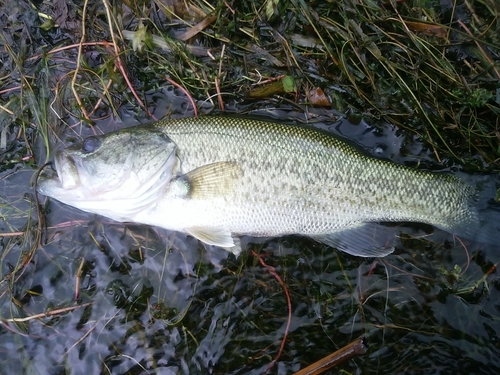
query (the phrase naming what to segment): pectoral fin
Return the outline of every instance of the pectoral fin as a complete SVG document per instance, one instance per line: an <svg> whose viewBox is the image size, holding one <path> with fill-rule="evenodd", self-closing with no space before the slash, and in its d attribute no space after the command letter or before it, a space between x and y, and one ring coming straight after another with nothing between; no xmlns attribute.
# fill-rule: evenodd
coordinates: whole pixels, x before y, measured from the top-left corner
<svg viewBox="0 0 500 375"><path fill-rule="evenodd" d="M175 183L180 186L185 193L186 198L201 199L208 199L227 195L233 191L242 174L241 166L235 162L219 162L210 164L197 168L178 178Z"/></svg>
<svg viewBox="0 0 500 375"><path fill-rule="evenodd" d="M190 228L186 230L189 234L201 241L207 244L227 248L231 248L235 246L235 244L230 232L224 229L214 229L198 228Z"/></svg>
<svg viewBox="0 0 500 375"><path fill-rule="evenodd" d="M344 229L336 232L324 235L319 235L311 236L311 238L342 251L355 256L366 257L383 257L391 254L394 250L394 241L396 234L396 230L377 223L363 223L353 228Z"/></svg>

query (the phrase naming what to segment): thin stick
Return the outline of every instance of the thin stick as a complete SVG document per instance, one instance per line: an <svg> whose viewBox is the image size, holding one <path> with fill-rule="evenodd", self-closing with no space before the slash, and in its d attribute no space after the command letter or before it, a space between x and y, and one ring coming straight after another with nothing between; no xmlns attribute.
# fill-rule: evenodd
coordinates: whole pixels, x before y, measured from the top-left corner
<svg viewBox="0 0 500 375"><path fill-rule="evenodd" d="M361 337L345 346L337 351L329 355L299 371L292 375L318 375L326 371L331 368L336 366L350 359L355 357L366 353L367 349L367 344L365 338Z"/></svg>
<svg viewBox="0 0 500 375"><path fill-rule="evenodd" d="M188 91L183 87L179 84L168 77L165 77L166 80L170 83L184 92L184 93L188 98L192 105L194 114L194 118L198 116L197 108L195 104L194 100Z"/></svg>
<svg viewBox="0 0 500 375"><path fill-rule="evenodd" d="M85 259L82 258L79 267L77 271L76 279L75 292L75 301L77 301L79 297L79 293L82 275L82 273L83 267L85 263Z"/></svg>
<svg viewBox="0 0 500 375"><path fill-rule="evenodd" d="M114 24L109 7L108 0L103 1L105 7L109 26L109 31L111 35L114 50L116 59L115 62L132 93L135 98L141 107L146 111L147 115L151 117L155 120L157 120L155 116L150 113L148 109L139 97L132 85L130 81L123 65L120 57L120 53L118 45L116 42L115 37L113 30L113 24Z"/></svg>
<svg viewBox="0 0 500 375"><path fill-rule="evenodd" d="M220 90L219 79L219 77L215 77L215 84L218 100L220 110L223 111L225 110L224 102L223 102Z"/></svg>
<svg viewBox="0 0 500 375"><path fill-rule="evenodd" d="M87 113L75 87L81 63L82 55L83 44L86 36L85 31L86 27L85 22L86 17L87 5L88 1L85 0L82 13L82 25L81 30L82 36L78 48L78 52L77 56L76 67L71 83L71 87L74 96L79 105L84 117L88 119L89 117Z"/></svg>
<svg viewBox="0 0 500 375"><path fill-rule="evenodd" d="M79 48L81 46L99 46L97 45L105 46L109 45L109 41L102 41L100 42L96 41L94 42L82 42L78 44L73 44L56 48L46 52L46 55L49 55L66 50L75 48ZM43 55L41 54L36 54L38 55L34 55L27 59L27 61L35 60L41 57Z"/></svg>
<svg viewBox="0 0 500 375"><path fill-rule="evenodd" d="M10 233L0 233L0 237L10 237L21 236L25 234L25 232L12 232Z"/></svg>
<svg viewBox="0 0 500 375"><path fill-rule="evenodd" d="M261 265L269 271L276 279L283 289L286 296L288 309L288 316L284 334L283 333L283 338L281 342L280 348L276 356L271 362L267 368L265 373L269 372L273 367L282 354L286 340L288 335L291 322L292 315L292 311L291 300L288 290L285 285L281 278L276 271L275 268L266 264L260 255L252 251L252 255L258 258Z"/></svg>
<svg viewBox="0 0 500 375"><path fill-rule="evenodd" d="M32 320L41 318L54 316L59 314L68 312L84 307L95 304L93 303L95 302L90 302L79 305L63 308L46 312L22 318L16 318L4 319L4 322L24 322Z"/></svg>
<svg viewBox="0 0 500 375"><path fill-rule="evenodd" d="M215 78L215 83L218 100L220 110L223 111L225 110L224 102L223 102L220 89L220 79L222 72L222 63L224 58L225 48L226 45L224 44L221 52L219 66L218 76L216 77Z"/></svg>
<svg viewBox="0 0 500 375"><path fill-rule="evenodd" d="M21 86L14 86L16 87L12 87L4 90L0 90L0 95L2 95L9 92L19 90L21 89Z"/></svg>
<svg viewBox="0 0 500 375"><path fill-rule="evenodd" d="M70 347L66 350L65 354L68 354L72 349L86 338L90 333L94 331L97 325L97 323L91 327L83 336L79 339Z"/></svg>
<svg viewBox="0 0 500 375"><path fill-rule="evenodd" d="M466 246L462 240L459 237L455 236L455 239L460 243L463 248L467 258L467 262L465 268L460 275L461 276L463 276L466 272L468 269L470 265L470 255L468 250Z"/></svg>

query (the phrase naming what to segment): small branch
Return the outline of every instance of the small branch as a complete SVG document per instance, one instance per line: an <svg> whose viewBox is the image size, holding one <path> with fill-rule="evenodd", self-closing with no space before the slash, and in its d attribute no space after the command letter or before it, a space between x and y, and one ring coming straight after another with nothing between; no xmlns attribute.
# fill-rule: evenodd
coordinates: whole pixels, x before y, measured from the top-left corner
<svg viewBox="0 0 500 375"><path fill-rule="evenodd" d="M195 117L199 116L198 115L197 108L195 104L194 100L188 91L183 87L179 84L168 77L165 77L166 80L170 83L184 92L184 93L188 98L193 108L194 116Z"/></svg>
<svg viewBox="0 0 500 375"><path fill-rule="evenodd" d="M63 308L46 312L22 318L15 318L5 319L2 321L7 322L24 322L32 320L41 318L54 316L60 314L72 311L80 308L83 307L89 306L94 304L94 302L89 302L80 305Z"/></svg>
<svg viewBox="0 0 500 375"><path fill-rule="evenodd" d="M108 2L107 0L104 0L103 3L105 7L108 21L109 29L110 34L112 39L112 43L115 55L115 63L121 73L133 95L141 107L146 111L147 115L151 117L156 120L157 120L149 111L148 109L139 97L133 86L130 81L126 72L123 64L120 57L120 51L117 43L115 37L113 30L113 24L117 24L112 17Z"/></svg>
<svg viewBox="0 0 500 375"><path fill-rule="evenodd" d="M281 278L277 273L274 267L267 265L264 261L260 255L252 251L252 255L258 258L261 265L268 270L270 274L274 276L283 289L286 296L288 309L288 316L285 331L281 343L280 348L276 356L266 369L266 373L270 371L280 357L283 351L289 331L292 316L292 312L291 299L287 288Z"/></svg>
<svg viewBox="0 0 500 375"><path fill-rule="evenodd" d="M77 91L75 87L77 79L81 64L83 45L86 36L85 32L86 28L85 22L88 2L87 0L84 3L82 13L82 25L81 30L82 36L79 44L77 57L76 66L72 79L71 83L71 87L74 96L85 118L88 119L89 117L86 111Z"/></svg>
<svg viewBox="0 0 500 375"><path fill-rule="evenodd" d="M293 375L318 375L350 359L366 353L367 349L367 344L365 338L361 337L345 346L337 351L329 355L299 371L294 373Z"/></svg>
<svg viewBox="0 0 500 375"><path fill-rule="evenodd" d="M86 259L82 258L78 269L77 272L76 276L75 295L75 300L76 302L79 298L80 284L81 284L82 272L85 262L85 260Z"/></svg>
<svg viewBox="0 0 500 375"><path fill-rule="evenodd" d="M26 233L24 232L12 232L10 233L0 233L0 237L9 237L22 236Z"/></svg>

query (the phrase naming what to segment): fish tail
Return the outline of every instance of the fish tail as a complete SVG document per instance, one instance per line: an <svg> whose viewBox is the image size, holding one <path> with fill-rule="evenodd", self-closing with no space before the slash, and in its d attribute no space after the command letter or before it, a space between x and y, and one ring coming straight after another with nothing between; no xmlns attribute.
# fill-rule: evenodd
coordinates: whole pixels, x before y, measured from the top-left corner
<svg viewBox="0 0 500 375"><path fill-rule="evenodd" d="M474 190L472 194L468 193L464 207L456 216L455 222L450 231L454 234L465 239L485 244L496 244L500 247L500 202L495 200L500 187L500 178L496 179L490 175L479 176L475 175L471 176L469 175L461 178Z"/></svg>

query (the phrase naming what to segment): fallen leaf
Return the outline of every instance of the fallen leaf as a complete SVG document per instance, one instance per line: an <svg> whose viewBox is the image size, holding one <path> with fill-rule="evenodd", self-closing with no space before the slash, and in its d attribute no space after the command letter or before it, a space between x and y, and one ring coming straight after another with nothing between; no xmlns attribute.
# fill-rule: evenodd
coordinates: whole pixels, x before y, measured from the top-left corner
<svg viewBox="0 0 500 375"><path fill-rule="evenodd" d="M189 29L189 30L182 34L177 37L177 39L184 41L188 40L197 34L202 31L207 27L214 21L217 19L217 16L209 16L204 19L200 22Z"/></svg>
<svg viewBox="0 0 500 375"><path fill-rule="evenodd" d="M297 91L297 87L293 78L294 77L289 76L285 76L282 81L283 85L283 90L287 93L295 92Z"/></svg>
<svg viewBox="0 0 500 375"><path fill-rule="evenodd" d="M249 97L254 98L266 98L271 96L275 94L289 93L293 93L297 91L297 87L294 79L290 76L286 76L281 79L271 83L254 87L248 94Z"/></svg>
<svg viewBox="0 0 500 375"><path fill-rule="evenodd" d="M307 97L307 98L313 105L320 106L328 107L331 105L330 101L321 88L317 87L317 88L312 89L308 92Z"/></svg>
<svg viewBox="0 0 500 375"><path fill-rule="evenodd" d="M445 26L441 25L424 23L418 22L404 21L408 28L414 31L420 32L425 35L430 36L436 36L441 38L445 38L447 34L447 30Z"/></svg>

